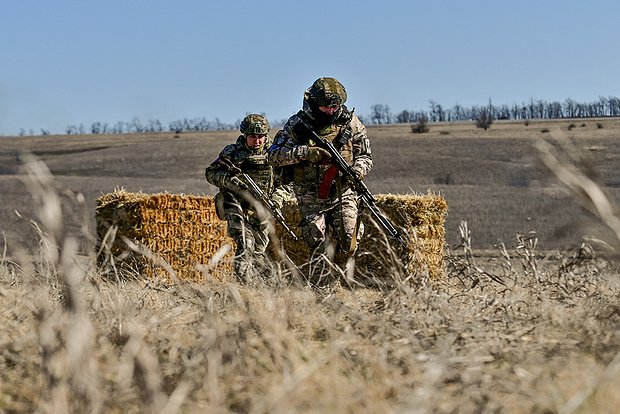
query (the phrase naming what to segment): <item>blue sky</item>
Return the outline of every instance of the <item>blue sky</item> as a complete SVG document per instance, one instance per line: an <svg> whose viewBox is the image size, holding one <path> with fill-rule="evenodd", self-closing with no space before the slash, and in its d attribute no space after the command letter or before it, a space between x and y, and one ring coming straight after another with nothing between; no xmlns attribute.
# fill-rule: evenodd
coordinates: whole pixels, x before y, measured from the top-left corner
<svg viewBox="0 0 620 414"><path fill-rule="evenodd" d="M1 0L0 30L0 135L16 135L20 129L63 133L68 125L126 122L137 116L143 122L156 118L166 125L173 120L203 118L236 124L248 112L264 113L272 120L285 119L300 108L303 91L319 76L335 76L348 88L348 106L361 115L369 115L372 104L388 105L394 114L404 110L428 110L430 99L448 108L456 104L471 105L523 103L532 99L589 102L604 96L620 96L620 55L616 44L620 36L620 4L617 0L433 1L408 0L296 2L288 0L241 1L155 0Z"/></svg>

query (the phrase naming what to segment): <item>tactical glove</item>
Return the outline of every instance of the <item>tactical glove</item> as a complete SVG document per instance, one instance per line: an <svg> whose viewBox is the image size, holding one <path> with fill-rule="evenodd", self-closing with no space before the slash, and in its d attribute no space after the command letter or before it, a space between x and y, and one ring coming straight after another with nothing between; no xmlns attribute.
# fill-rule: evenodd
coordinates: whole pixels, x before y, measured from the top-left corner
<svg viewBox="0 0 620 414"><path fill-rule="evenodd" d="M282 208L284 204L284 198L280 195L276 193L274 193L273 195L272 193L271 199L273 203L274 207L276 207L279 211L283 209Z"/></svg>
<svg viewBox="0 0 620 414"><path fill-rule="evenodd" d="M318 163L324 159L325 158L331 158L331 157L330 153L326 150L322 148L314 146L308 148L308 160L312 163Z"/></svg>
<svg viewBox="0 0 620 414"><path fill-rule="evenodd" d="M352 184L356 184L356 181L362 181L364 176L360 169L358 168L353 167L352 169L354 176L355 177L353 177L349 175L346 176L347 181L348 181Z"/></svg>
<svg viewBox="0 0 620 414"><path fill-rule="evenodd" d="M248 187L240 178L236 176L233 176L227 179L225 183L225 188L231 191L238 193L248 189Z"/></svg>
<svg viewBox="0 0 620 414"><path fill-rule="evenodd" d="M358 180L362 180L364 177L363 171L359 168L353 167L352 169L355 175Z"/></svg>

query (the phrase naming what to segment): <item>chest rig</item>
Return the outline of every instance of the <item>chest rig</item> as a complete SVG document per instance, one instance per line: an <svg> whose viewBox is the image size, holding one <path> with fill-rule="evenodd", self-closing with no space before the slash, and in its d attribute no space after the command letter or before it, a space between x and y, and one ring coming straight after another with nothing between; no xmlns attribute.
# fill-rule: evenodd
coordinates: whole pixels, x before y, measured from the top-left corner
<svg viewBox="0 0 620 414"><path fill-rule="evenodd" d="M248 154L239 162L239 167L253 179L257 184L266 194L270 194L273 189L273 169L267 161L267 154Z"/></svg>
<svg viewBox="0 0 620 414"><path fill-rule="evenodd" d="M319 164L305 163L300 164L294 171L294 179L299 184L307 191L316 192L320 198L326 199L335 195L336 187L340 187L338 169L326 159L324 162ZM320 137L327 141L331 142L348 164L353 164L353 156L352 131L350 127L350 121L353 113L345 110L334 124L329 125L321 129L315 130ZM313 146L318 145L313 139L302 134L301 141L304 145ZM311 124L304 115L300 114L307 123Z"/></svg>

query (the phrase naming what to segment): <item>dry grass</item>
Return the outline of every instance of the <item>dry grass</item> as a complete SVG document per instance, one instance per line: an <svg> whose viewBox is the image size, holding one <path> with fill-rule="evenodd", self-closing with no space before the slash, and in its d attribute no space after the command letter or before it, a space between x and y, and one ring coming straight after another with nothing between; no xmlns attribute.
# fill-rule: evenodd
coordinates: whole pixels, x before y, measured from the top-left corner
<svg viewBox="0 0 620 414"><path fill-rule="evenodd" d="M356 413L363 412L477 412L538 413L615 412L620 408L620 275L613 262L600 256L598 246L584 243L580 248L546 260L539 259L536 234L518 235L516 249L500 248L497 259L483 262L472 254L472 234L464 222L461 227L460 247L451 253L446 277L438 281L420 277L414 285L398 284L390 290L291 287L286 283L255 283L249 287L219 280L165 286L144 280L129 270L117 270L113 277L103 277L95 259L92 236L68 232L64 223L67 215L80 210L81 196L64 191L43 164L32 158L26 165L27 181L38 214L32 224L38 234L41 253L34 255L14 244L0 259L0 330L0 412L174 412L267 413L312 412Z"/></svg>

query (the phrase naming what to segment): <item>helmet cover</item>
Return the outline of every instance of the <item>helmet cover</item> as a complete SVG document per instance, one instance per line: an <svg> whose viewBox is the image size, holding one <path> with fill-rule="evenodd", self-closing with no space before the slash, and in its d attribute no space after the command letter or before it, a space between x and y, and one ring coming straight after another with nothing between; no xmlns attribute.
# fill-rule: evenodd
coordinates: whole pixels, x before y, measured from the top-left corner
<svg viewBox="0 0 620 414"><path fill-rule="evenodd" d="M270 129L270 125L266 117L262 115L256 114L250 114L245 117L242 121L240 125L240 130L243 134L248 135L267 135Z"/></svg>
<svg viewBox="0 0 620 414"><path fill-rule="evenodd" d="M329 77L323 77L316 80L309 89L310 96L316 103L319 107L340 106L346 102L347 98L347 93L345 88L337 79Z"/></svg>

